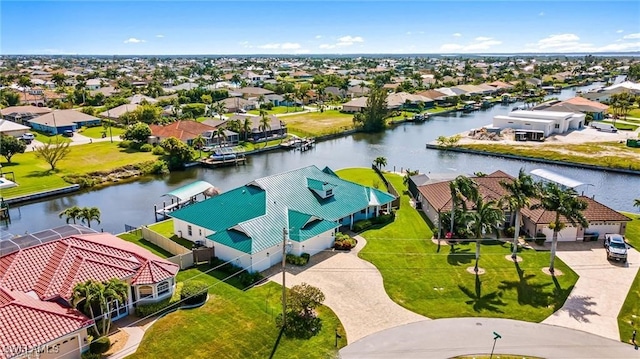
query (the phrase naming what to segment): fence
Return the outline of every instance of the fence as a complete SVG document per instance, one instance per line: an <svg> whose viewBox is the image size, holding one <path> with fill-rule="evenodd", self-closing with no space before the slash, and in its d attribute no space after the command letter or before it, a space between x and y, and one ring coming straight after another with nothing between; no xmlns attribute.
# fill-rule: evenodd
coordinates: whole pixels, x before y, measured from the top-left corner
<svg viewBox="0 0 640 359"><path fill-rule="evenodd" d="M177 243L172 241L168 238L152 230L145 226L142 226L141 229L143 238L148 241L175 255L190 254L191 250L184 247Z"/></svg>
<svg viewBox="0 0 640 359"><path fill-rule="evenodd" d="M397 198L393 200L391 204L392 208L400 208L401 198L399 193L395 188L392 183L387 180L382 173L379 168L372 164L372 168L378 175L381 179L385 185L389 193L390 193L396 197Z"/></svg>
<svg viewBox="0 0 640 359"><path fill-rule="evenodd" d="M179 265L181 270L192 267L194 264L194 256L192 252L187 253L181 254L168 258L167 259L167 260L178 265Z"/></svg>

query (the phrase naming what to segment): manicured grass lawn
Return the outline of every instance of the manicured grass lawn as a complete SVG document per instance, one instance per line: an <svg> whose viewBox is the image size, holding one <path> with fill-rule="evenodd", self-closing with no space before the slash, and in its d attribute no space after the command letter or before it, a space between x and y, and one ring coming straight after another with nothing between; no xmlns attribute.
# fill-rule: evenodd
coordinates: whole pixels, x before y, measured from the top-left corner
<svg viewBox="0 0 640 359"><path fill-rule="evenodd" d="M640 108L633 108L635 109L631 109L628 114L629 117L633 117L640 118Z"/></svg>
<svg viewBox="0 0 640 359"><path fill-rule="evenodd" d="M115 127L107 128L106 130L101 126L97 126L93 127L88 127L82 128L79 132L81 135L96 139L102 138L102 133L105 132L108 139L111 135L114 136L119 136L125 132L125 128Z"/></svg>
<svg viewBox="0 0 640 359"><path fill-rule="evenodd" d="M211 274L201 274L204 268L181 271L178 275L178 281L184 281L197 276L196 280L203 281L214 286L209 289L210 299L204 306L193 309L176 311L160 319L148 329L136 353L128 358L182 358L186 359L209 358L269 358L275 348L274 358L331 358L336 356L338 348L335 348L335 329L343 336L339 341L339 347L346 346L346 335L336 315L328 307L320 307L318 311L323 324L320 332L310 339L290 339L283 335L278 343L279 330L276 326L275 319L280 312L281 287L272 282L244 291L220 280L226 276L215 271Z"/></svg>
<svg viewBox="0 0 640 359"><path fill-rule="evenodd" d="M607 167L640 170L640 149L628 147L623 143L611 142L602 142L600 143L570 144L520 145L490 144L461 144L459 147L484 151L493 153L517 155L534 158L540 158L575 163L598 165Z"/></svg>
<svg viewBox="0 0 640 359"><path fill-rule="evenodd" d="M6 198L69 186L62 178L65 174L86 173L96 171L103 171L123 166L157 159L159 157L149 152L135 152L117 147L117 143L103 142L91 144L72 146L69 155L58 163L55 171L50 171L50 167L44 160L36 158L35 153L31 152L16 155L12 158L13 164L2 163L3 172L13 171L17 182L20 186L0 191L1 195Z"/></svg>
<svg viewBox="0 0 640 359"><path fill-rule="evenodd" d="M62 143L71 142L71 138L61 135L63 134L54 135L50 135L50 134L38 131L36 131L30 133L33 133L35 137L36 138L34 139L43 143L47 143L50 141L53 143Z"/></svg>
<svg viewBox="0 0 640 359"><path fill-rule="evenodd" d="M154 254L162 258L166 258L173 257L174 255L160 247L142 238L141 232L121 233L118 237L135 244L148 250Z"/></svg>
<svg viewBox="0 0 640 359"><path fill-rule="evenodd" d="M620 337L622 342L630 343L631 339L632 331L640 329L640 272L638 272L624 303L618 316L618 322ZM625 237L630 244L640 251L640 214L622 212L634 221L628 222ZM639 341L640 337L635 340ZM631 322L635 323L632 326Z"/></svg>
<svg viewBox="0 0 640 359"><path fill-rule="evenodd" d="M442 107L436 106L434 107L426 110L426 111L431 114L440 113L446 111L451 110L455 107Z"/></svg>
<svg viewBox="0 0 640 359"><path fill-rule="evenodd" d="M381 185L380 189L385 190L384 185L379 177L373 170L369 170L364 168L345 168L337 171L340 177L340 178L357 183L362 185L374 187L375 184L379 184Z"/></svg>
<svg viewBox="0 0 640 359"><path fill-rule="evenodd" d="M289 106L288 110L286 106L277 106L270 109L272 110L267 110L267 114L270 115L274 115L290 113L300 112L304 110L303 108L299 106L294 108L293 106ZM255 115L259 115L260 111L259 109L255 109L257 110L251 110L247 112Z"/></svg>
<svg viewBox="0 0 640 359"><path fill-rule="evenodd" d="M148 226L148 228L168 238L182 246L188 249L191 249L193 245L193 242L178 236L174 234L174 228L172 218L167 220L163 221Z"/></svg>
<svg viewBox="0 0 640 359"><path fill-rule="evenodd" d="M288 135L287 137L283 139L271 140L267 142L266 147L264 142L255 143L249 142L244 142L240 143L240 147L246 151L251 151L264 148L267 147L279 146L282 142L292 137L292 136Z"/></svg>
<svg viewBox="0 0 640 359"><path fill-rule="evenodd" d="M289 132L304 136L315 136L329 134L351 129L353 126L353 114L348 114L342 113L337 110L327 110L323 112L314 112L291 116L284 116L279 119L287 124Z"/></svg>
<svg viewBox="0 0 640 359"><path fill-rule="evenodd" d="M556 267L565 274L554 279L542 273L541 269L548 266L549 253L524 250L518 254L524 259L518 266L504 257L510 253L509 245L496 241L487 241L481 248L480 267L485 269L486 273L477 277L466 270L474 264L475 243L457 244L454 252L447 246L438 247L431 239L433 234L424 217L409 205L409 199L401 175L385 174L398 190L405 191L401 199L401 205L394 222L381 228L365 231L361 235L367 239L367 244L360 254L361 258L370 261L379 269L384 279L385 288L391 299L408 309L431 318L468 317L476 316L510 318L534 322L540 322L561 307L579 277L560 260L556 258ZM362 169L363 174L350 169L337 171L340 176L350 180L362 180L364 184L370 185L372 169Z"/></svg>

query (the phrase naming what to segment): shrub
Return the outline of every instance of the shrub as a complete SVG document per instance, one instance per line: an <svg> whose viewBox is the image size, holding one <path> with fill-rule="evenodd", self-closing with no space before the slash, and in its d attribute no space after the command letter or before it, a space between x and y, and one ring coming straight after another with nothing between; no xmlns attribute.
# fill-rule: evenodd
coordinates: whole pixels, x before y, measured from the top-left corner
<svg viewBox="0 0 640 359"><path fill-rule="evenodd" d="M102 354L92 353L89 351L82 353L81 358L82 359L102 359Z"/></svg>
<svg viewBox="0 0 640 359"><path fill-rule="evenodd" d="M293 254L287 254L286 257L286 262L292 264L300 266L303 266L307 264L309 257L297 256Z"/></svg>
<svg viewBox="0 0 640 359"><path fill-rule="evenodd" d="M165 153L164 149L163 148L159 146L155 146L154 148L153 146L152 153L155 155L164 155Z"/></svg>
<svg viewBox="0 0 640 359"><path fill-rule="evenodd" d="M303 258L308 262L310 258L310 254L308 253L302 253L301 256Z"/></svg>
<svg viewBox="0 0 640 359"><path fill-rule="evenodd" d="M245 288L250 286L260 281L264 278L259 272L255 272L251 273L245 271L241 275L240 273L239 280L240 282Z"/></svg>
<svg viewBox="0 0 640 359"><path fill-rule="evenodd" d="M172 296L163 300L159 302L147 304L139 304L135 309L135 314L140 317L146 317L150 315L159 314L163 312L167 312L178 308L181 297L182 288L184 284L183 282L176 283L176 288Z"/></svg>
<svg viewBox="0 0 640 359"><path fill-rule="evenodd" d="M511 226L512 227L507 227L504 232L505 232L505 236L507 236L509 238L513 238L513 237L515 234L515 227Z"/></svg>
<svg viewBox="0 0 640 359"><path fill-rule="evenodd" d="M260 105L260 107L261 109L270 110L274 107L273 103L269 102L266 102Z"/></svg>
<svg viewBox="0 0 640 359"><path fill-rule="evenodd" d="M340 232L338 232L335 237L334 248L334 249L341 250L349 250L356 246L357 242L356 240L347 235Z"/></svg>
<svg viewBox="0 0 640 359"><path fill-rule="evenodd" d="M546 236L544 233L540 232L537 232L535 238L535 243L539 245L543 245L544 244L546 240Z"/></svg>
<svg viewBox="0 0 640 359"><path fill-rule="evenodd" d="M128 148L130 147L132 142L128 140L124 140L118 143L118 147L123 148Z"/></svg>
<svg viewBox="0 0 640 359"><path fill-rule="evenodd" d="M374 224L386 224L392 222L395 218L395 212L391 212L391 213L371 218L370 221Z"/></svg>
<svg viewBox="0 0 640 359"><path fill-rule="evenodd" d="M356 232L361 232L371 227L374 224L369 220L361 220L356 222L355 222L353 226L353 231Z"/></svg>
<svg viewBox="0 0 640 359"><path fill-rule="evenodd" d="M108 351L111 345L109 337L105 336L103 336L92 341L90 344L89 349L90 347L90 352L96 354L100 354L104 353Z"/></svg>
<svg viewBox="0 0 640 359"><path fill-rule="evenodd" d="M180 297L184 304L185 305L194 305L202 303L206 300L208 292L208 287L206 283L199 281L189 281L184 284L180 294Z"/></svg>
<svg viewBox="0 0 640 359"><path fill-rule="evenodd" d="M150 144L145 144L141 146L140 149L141 152L152 152L153 148L154 147Z"/></svg>

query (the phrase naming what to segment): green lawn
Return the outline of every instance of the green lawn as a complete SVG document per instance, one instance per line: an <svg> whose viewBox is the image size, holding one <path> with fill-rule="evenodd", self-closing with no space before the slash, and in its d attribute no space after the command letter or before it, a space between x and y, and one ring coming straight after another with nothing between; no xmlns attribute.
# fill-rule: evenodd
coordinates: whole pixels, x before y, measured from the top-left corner
<svg viewBox="0 0 640 359"><path fill-rule="evenodd" d="M50 134L38 131L33 131L34 137L35 135L35 140L45 143L49 142L50 141L53 143L62 143L71 142L71 138L61 135L63 134L54 135L50 135Z"/></svg>
<svg viewBox="0 0 640 359"><path fill-rule="evenodd" d="M270 115L274 115L290 113L300 112L304 110L303 108L299 106L295 108L291 106L287 108L286 106L277 106L270 109L272 110L267 110L267 114ZM255 109L257 110L251 110L247 112L255 115L259 115L260 111L259 109Z"/></svg>
<svg viewBox="0 0 640 359"><path fill-rule="evenodd" d="M173 219L167 219L169 220L162 221L148 226L148 228L168 238L182 246L188 249L192 248L193 242L178 236L174 234L174 230Z"/></svg>
<svg viewBox="0 0 640 359"><path fill-rule="evenodd" d="M162 258L166 258L173 257L174 255L160 247L142 238L141 232L121 233L118 237L135 244L148 250L154 254Z"/></svg>
<svg viewBox="0 0 640 359"><path fill-rule="evenodd" d="M266 147L271 147L278 146L284 141L292 137L289 134L286 138L282 139L271 140L266 143L266 146L264 142L254 143L246 141L247 142L242 142L240 143L240 147L245 151L251 151L259 149L262 149Z"/></svg>
<svg viewBox="0 0 640 359"><path fill-rule="evenodd" d="M104 131L107 137L114 136L119 136L125 132L125 128L115 127L107 128L106 130L101 126L97 126L93 127L86 127L82 128L79 132L81 135L96 139L101 139Z"/></svg>
<svg viewBox="0 0 640 359"><path fill-rule="evenodd" d="M4 173L12 171L19 186L1 191L0 195L5 198L10 198L22 195L69 186L62 178L64 175L77 173L81 174L96 171L102 171L155 159L159 157L149 152L132 152L131 150L119 148L116 143L104 142L69 147L71 150L68 156L59 162L55 171L50 171L50 167L44 160L36 158L35 153L31 152L15 155L12 159L13 163L9 164L3 161L2 168Z"/></svg>
<svg viewBox="0 0 640 359"><path fill-rule="evenodd" d="M308 340L291 339L284 336L278 341L279 330L276 326L275 319L280 311L281 286L271 282L244 292L225 282L219 281L226 276L214 271L211 275L201 273L205 268L184 270L178 273L178 281L184 281L194 277L211 285L209 301L203 306L195 309L176 311L160 319L147 330L141 344L136 353L128 358L182 358L186 359L209 358L268 358L275 349L274 358L330 358L336 356L338 348L335 348L335 329L342 335L338 347L346 346L346 336L338 318L328 307L321 307L318 311L323 324L320 333Z"/></svg>
<svg viewBox="0 0 640 359"><path fill-rule="evenodd" d="M574 163L598 165L606 167L640 170L640 149L628 147L623 143L611 142L594 143L574 144L516 145L496 144L465 144L459 145L459 147L484 151L492 153L517 155L526 157L546 159Z"/></svg>
<svg viewBox="0 0 640 359"><path fill-rule="evenodd" d="M408 309L431 318L468 317L476 316L509 318L535 322L540 322L561 307L579 277L560 260L556 258L556 267L565 274L554 279L542 273L541 268L548 266L549 253L526 250L519 254L524 260L518 266L504 257L510 253L509 245L494 241L482 245L480 265L487 272L477 277L466 270L474 264L475 244L458 244L454 253L446 246L439 247L431 241L432 233L424 216L409 205L409 199L401 176L387 173L385 177L391 181L397 189L406 191L401 200L401 207L394 222L381 228L362 232L368 243L360 253L360 257L374 264L382 274L386 291L393 300ZM349 169L336 172L343 178L371 185L373 171L368 169L357 170Z"/></svg>
<svg viewBox="0 0 640 359"><path fill-rule="evenodd" d="M289 132L305 137L310 136L316 136L335 133L353 128L353 114L348 114L342 113L337 110L327 110L323 112L313 112L297 115L280 117L281 121L286 122Z"/></svg>
<svg viewBox="0 0 640 359"><path fill-rule="evenodd" d="M632 331L640 329L640 272L638 272L624 303L618 316L618 322L620 337L623 342L630 343ZM640 250L640 214L624 212L622 213L633 219L627 226L625 236L628 242L638 250ZM634 322L633 326L630 322ZM640 340L639 336L637 340Z"/></svg>
<svg viewBox="0 0 640 359"><path fill-rule="evenodd" d="M634 108L629 111L628 116L631 117L640 118L640 108Z"/></svg>

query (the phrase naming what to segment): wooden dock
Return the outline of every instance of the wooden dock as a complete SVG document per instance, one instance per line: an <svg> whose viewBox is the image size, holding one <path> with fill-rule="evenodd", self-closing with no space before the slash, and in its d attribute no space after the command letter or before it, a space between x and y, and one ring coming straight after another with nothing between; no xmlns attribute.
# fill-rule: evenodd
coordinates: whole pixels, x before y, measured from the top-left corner
<svg viewBox="0 0 640 359"><path fill-rule="evenodd" d="M222 160L216 160L209 157L204 159L200 160L200 163L204 166L213 168L233 165L235 166L242 165L246 164L246 156L236 156L235 158Z"/></svg>

